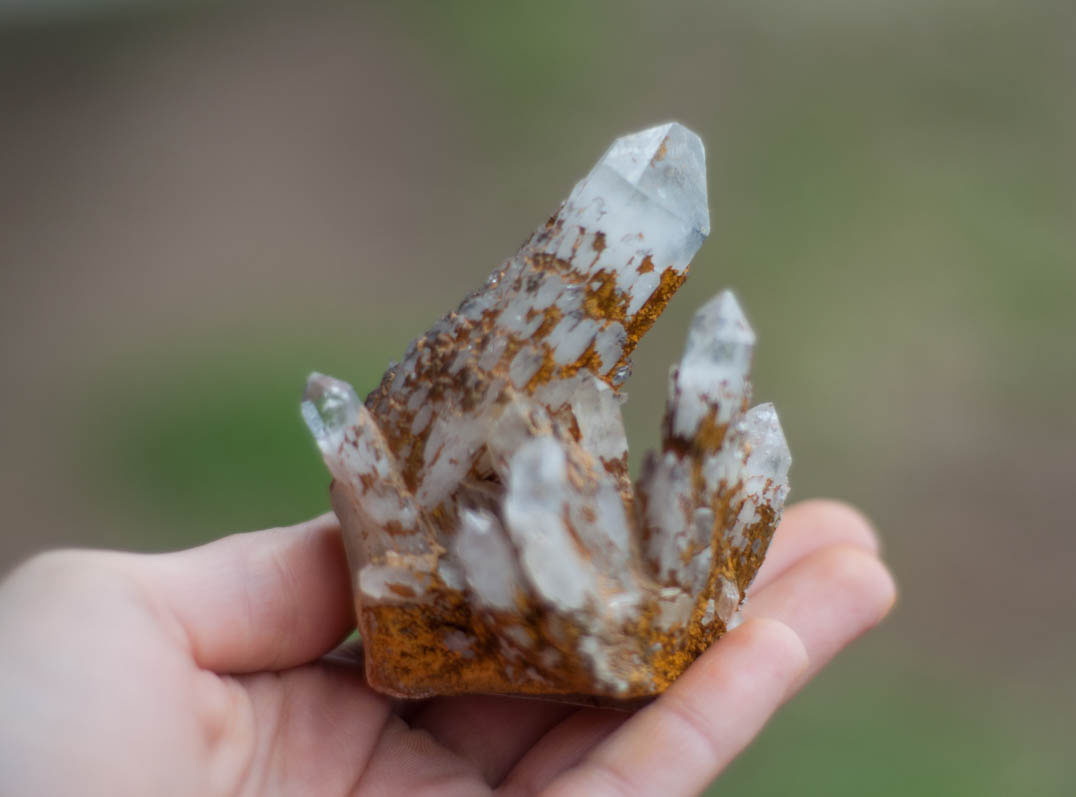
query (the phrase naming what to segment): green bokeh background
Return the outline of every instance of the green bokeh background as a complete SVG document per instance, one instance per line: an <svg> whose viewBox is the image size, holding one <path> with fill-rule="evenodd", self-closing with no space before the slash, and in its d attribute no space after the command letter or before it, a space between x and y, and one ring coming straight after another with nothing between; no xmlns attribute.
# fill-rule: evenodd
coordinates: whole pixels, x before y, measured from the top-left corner
<svg viewBox="0 0 1076 797"><path fill-rule="evenodd" d="M1063 0L865 0L551 3L188 4L25 3L0 11L0 296L3 501L10 518L0 535L0 567L43 547L74 544L157 550L186 546L238 530L291 523L328 509L325 473L297 415L306 372L323 370L369 391L390 359L518 246L617 135L672 118L690 125L708 145L713 233L694 262L691 278L638 352L626 413L634 452L655 441L665 369L676 356L692 310L724 286L735 288L759 334L755 395L778 404L794 454L793 499L830 495L854 501L876 520L903 593L895 616L799 696L713 788L719 794L1067 795L1076 792L1071 750L1076 726L1076 551L1070 510L1076 434L1076 6Z"/></svg>

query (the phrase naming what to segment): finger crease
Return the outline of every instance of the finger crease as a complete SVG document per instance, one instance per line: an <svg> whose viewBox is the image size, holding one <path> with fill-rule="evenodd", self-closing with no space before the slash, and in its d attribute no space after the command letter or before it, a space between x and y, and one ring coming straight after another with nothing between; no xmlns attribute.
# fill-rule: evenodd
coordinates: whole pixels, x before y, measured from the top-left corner
<svg viewBox="0 0 1076 797"><path fill-rule="evenodd" d="M694 706L680 698L670 695L666 695L663 707L670 717L674 718L694 736L701 740L708 754L715 759L719 758L721 754L720 746L713 733L714 729L706 717L697 710Z"/></svg>
<svg viewBox="0 0 1076 797"><path fill-rule="evenodd" d="M370 745L365 758L357 768L357 773L351 785L344 793L350 795L358 795L360 785L367 772L374 757L381 739L388 731L388 725L393 718L399 719L404 728L409 731L411 727L393 712L390 704L386 701L382 703L383 713L377 732L373 735L374 743Z"/></svg>
<svg viewBox="0 0 1076 797"><path fill-rule="evenodd" d="M591 764L594 768L593 773L610 785L612 794L618 794L627 796L636 793L634 786L625 774L620 771L618 767L609 762L595 758L591 760Z"/></svg>
<svg viewBox="0 0 1076 797"><path fill-rule="evenodd" d="M285 596L282 604L286 607L282 624L286 631L282 636L289 639L295 637L299 630L299 608L300 602L297 595L297 579L293 568L282 555L279 549L274 549L270 555L270 561L279 578L281 588L280 593Z"/></svg>

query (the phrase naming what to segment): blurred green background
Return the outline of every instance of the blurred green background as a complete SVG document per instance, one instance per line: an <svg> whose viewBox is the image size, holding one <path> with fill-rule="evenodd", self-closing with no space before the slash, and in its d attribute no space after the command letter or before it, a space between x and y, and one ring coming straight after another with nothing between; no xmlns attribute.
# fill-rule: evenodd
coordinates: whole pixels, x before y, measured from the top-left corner
<svg viewBox="0 0 1076 797"><path fill-rule="evenodd" d="M694 262L692 276L638 353L626 411L635 451L655 440L665 368L676 357L692 310L723 286L737 290L759 334L755 396L778 403L794 454L793 499L827 495L855 501L877 521L903 593L897 613L795 700L714 788L723 795L1068 795L1076 793L1076 545L1070 503L1076 471L1076 6L1069 0L730 0L724 3L661 2L192 4L30 1L0 5L0 292L2 569L41 547L77 544L155 550L190 545L236 530L291 523L327 509L327 476L298 416L298 397L308 370L330 372L367 391L410 339L475 285L547 216L616 135L674 118L698 131L708 146L713 234Z"/></svg>

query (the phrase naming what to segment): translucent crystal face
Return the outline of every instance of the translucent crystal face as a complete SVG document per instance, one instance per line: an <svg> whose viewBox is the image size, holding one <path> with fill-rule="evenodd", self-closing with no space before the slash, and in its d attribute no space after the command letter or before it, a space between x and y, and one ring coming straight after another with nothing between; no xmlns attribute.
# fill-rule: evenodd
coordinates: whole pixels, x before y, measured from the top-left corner
<svg viewBox="0 0 1076 797"><path fill-rule="evenodd" d="M673 430L676 435L688 438L712 409L717 407L713 423L726 424L742 410L742 405L749 397L750 387L748 379L755 342L755 335L732 292L724 291L698 310L692 322L682 360L670 379L670 402L675 403Z"/></svg>
<svg viewBox="0 0 1076 797"><path fill-rule="evenodd" d="M397 696L476 692L627 699L657 694L730 625L764 554L787 492L788 451L772 404L747 410L755 335L733 295L726 291L701 307L691 325L682 361L672 369L660 449L648 455L637 483L631 480L620 408L632 350L685 278L688 263L709 231L704 150L697 135L673 122L617 140L554 216L472 294L409 347L363 404L347 384L314 373L301 409L333 476L332 500L344 530L371 685Z"/></svg>
<svg viewBox="0 0 1076 797"><path fill-rule="evenodd" d="M651 203L688 223L703 237L709 236L710 229L704 146L699 137L678 123L670 123L616 139L594 170L608 169L614 172L630 184Z"/></svg>
<svg viewBox="0 0 1076 797"><path fill-rule="evenodd" d="M314 372L309 378L301 406L302 415L323 454L328 455L335 451L342 441L347 428L353 424L360 403L354 390L349 384Z"/></svg>
<svg viewBox="0 0 1076 797"><path fill-rule="evenodd" d="M729 291L723 291L703 306L696 314L690 328L683 356L684 361L691 363L709 363L716 367L722 367L744 379L749 370L751 358L756 341L756 337L734 295Z"/></svg>

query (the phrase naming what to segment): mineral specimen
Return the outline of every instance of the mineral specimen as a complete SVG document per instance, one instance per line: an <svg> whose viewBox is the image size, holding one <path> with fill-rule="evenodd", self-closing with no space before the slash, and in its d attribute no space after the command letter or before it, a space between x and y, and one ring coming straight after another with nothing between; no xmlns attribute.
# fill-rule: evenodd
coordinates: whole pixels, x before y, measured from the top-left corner
<svg viewBox="0 0 1076 797"><path fill-rule="evenodd" d="M370 685L386 693L406 697L467 693L520 694L578 700L631 700L658 694L735 621L746 590L760 566L786 497L790 457L775 411L769 403L749 409L749 370L755 337L734 296L725 291L698 310L681 361L671 370L660 452L648 454L633 486L620 407L631 352L685 278L688 264L709 232L704 149L698 136L674 122L619 138L553 216L474 293L412 344L363 404L348 384L314 373L301 408L332 475L331 501L343 525Z"/></svg>

